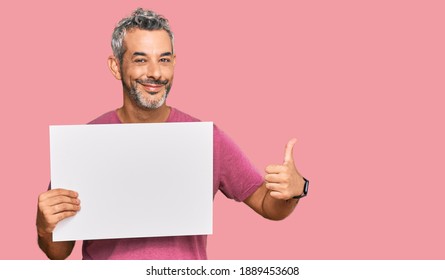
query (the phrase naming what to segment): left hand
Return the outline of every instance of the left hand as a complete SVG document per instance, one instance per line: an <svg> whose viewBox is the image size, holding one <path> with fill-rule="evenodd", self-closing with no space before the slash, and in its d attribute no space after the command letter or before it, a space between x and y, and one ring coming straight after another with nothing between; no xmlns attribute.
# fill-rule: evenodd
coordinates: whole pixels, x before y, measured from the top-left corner
<svg viewBox="0 0 445 280"><path fill-rule="evenodd" d="M268 165L266 168L265 183L266 181L266 188L270 190L270 194L273 198L282 200L286 200L290 199L295 196L302 194L304 186L304 179L299 173L295 166L293 155L293 148L297 140L294 138L289 141L286 146L284 160L283 164L279 165Z"/></svg>

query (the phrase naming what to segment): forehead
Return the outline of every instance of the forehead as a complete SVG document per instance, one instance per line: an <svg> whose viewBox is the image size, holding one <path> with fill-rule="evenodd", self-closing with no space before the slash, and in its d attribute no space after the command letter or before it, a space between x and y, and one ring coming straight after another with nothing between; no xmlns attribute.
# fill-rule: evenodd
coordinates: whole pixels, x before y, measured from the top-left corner
<svg viewBox="0 0 445 280"><path fill-rule="evenodd" d="M170 38L168 34L165 30L151 30L132 29L127 32L124 40L124 44L126 49L126 53L130 53L130 55L134 52L143 52L149 54L158 54L168 52L172 52L172 46Z"/></svg>

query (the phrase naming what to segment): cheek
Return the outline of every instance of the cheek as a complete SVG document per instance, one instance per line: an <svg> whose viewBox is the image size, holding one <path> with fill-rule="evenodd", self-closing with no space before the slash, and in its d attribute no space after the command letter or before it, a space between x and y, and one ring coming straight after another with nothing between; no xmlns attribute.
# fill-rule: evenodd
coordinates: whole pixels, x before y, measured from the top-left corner
<svg viewBox="0 0 445 280"><path fill-rule="evenodd" d="M163 75L166 79L171 80L173 76L174 72L174 68L173 66L171 67L165 67L163 70Z"/></svg>
<svg viewBox="0 0 445 280"><path fill-rule="evenodd" d="M145 72L141 70L143 69L137 68L131 68L133 69L128 69L125 73L124 79L127 81L131 81L137 79L138 79L145 75Z"/></svg>

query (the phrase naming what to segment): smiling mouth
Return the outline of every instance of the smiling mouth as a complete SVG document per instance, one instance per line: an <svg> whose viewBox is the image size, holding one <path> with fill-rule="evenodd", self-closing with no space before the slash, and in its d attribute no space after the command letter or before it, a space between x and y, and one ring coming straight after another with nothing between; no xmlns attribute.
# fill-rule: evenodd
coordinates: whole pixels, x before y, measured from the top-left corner
<svg viewBox="0 0 445 280"><path fill-rule="evenodd" d="M162 81L154 80L148 79L150 80L139 80L137 81L139 84L143 86L143 87L149 94L154 95L158 93L168 82L169 81Z"/></svg>
<svg viewBox="0 0 445 280"><path fill-rule="evenodd" d="M157 94L163 87L163 85L155 84L141 84L148 93L152 95Z"/></svg>

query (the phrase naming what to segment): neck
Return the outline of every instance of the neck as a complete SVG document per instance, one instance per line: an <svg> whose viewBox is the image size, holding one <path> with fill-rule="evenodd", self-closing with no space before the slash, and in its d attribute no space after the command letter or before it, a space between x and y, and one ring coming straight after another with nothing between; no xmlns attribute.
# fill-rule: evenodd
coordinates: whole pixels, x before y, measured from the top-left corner
<svg viewBox="0 0 445 280"><path fill-rule="evenodd" d="M124 97L124 103L122 107L117 110L117 114L122 123L156 123L165 122L170 114L171 108L164 103L162 106L156 109L149 109L141 108L135 104L130 100Z"/></svg>

